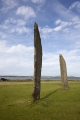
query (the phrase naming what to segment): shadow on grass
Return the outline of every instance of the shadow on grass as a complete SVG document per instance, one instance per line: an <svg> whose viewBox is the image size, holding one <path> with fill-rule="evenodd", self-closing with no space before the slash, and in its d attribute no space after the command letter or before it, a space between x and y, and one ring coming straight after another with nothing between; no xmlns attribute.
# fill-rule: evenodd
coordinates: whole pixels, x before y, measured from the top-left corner
<svg viewBox="0 0 80 120"><path fill-rule="evenodd" d="M61 89L59 88L57 89L52 92L48 94L42 98L40 99L42 100L47 98L59 90Z"/></svg>

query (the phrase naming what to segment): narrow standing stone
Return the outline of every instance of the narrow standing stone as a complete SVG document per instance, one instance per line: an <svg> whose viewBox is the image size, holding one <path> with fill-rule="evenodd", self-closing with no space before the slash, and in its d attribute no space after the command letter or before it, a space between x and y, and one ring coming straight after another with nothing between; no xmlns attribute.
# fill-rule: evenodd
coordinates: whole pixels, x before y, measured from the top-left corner
<svg viewBox="0 0 80 120"><path fill-rule="evenodd" d="M62 87L64 89L68 89L68 83L67 72L66 63L62 55L60 54L59 58L60 56L60 67L61 75Z"/></svg>
<svg viewBox="0 0 80 120"><path fill-rule="evenodd" d="M40 34L38 28L38 26L35 22L34 27L34 88L32 96L33 97L33 101L35 101L39 99L40 99L40 87L41 75L42 61L42 48Z"/></svg>

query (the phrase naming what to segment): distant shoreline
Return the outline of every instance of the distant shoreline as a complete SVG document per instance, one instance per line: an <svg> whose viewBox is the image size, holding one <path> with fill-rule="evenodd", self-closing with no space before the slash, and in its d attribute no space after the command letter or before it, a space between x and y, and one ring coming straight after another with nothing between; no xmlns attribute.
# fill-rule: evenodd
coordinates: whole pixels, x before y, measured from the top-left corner
<svg viewBox="0 0 80 120"><path fill-rule="evenodd" d="M3 79L4 81L7 80L29 80L29 81L34 79L34 77L32 76L9 76L3 75L5 76L0 76L0 79ZM61 77L59 76L41 76L41 80L61 80ZM68 80L80 80L80 77L74 77L68 76Z"/></svg>
<svg viewBox="0 0 80 120"><path fill-rule="evenodd" d="M25 76L13 75L0 75L0 77L34 77L32 76ZM51 77L52 78L53 77L54 78L58 77L56 78L61 78L61 76L41 76L41 77L45 78L43 77L49 77L47 78ZM76 77L77 79L77 76L68 76L69 78L72 77ZM79 78L79 77L78 76L78 78Z"/></svg>

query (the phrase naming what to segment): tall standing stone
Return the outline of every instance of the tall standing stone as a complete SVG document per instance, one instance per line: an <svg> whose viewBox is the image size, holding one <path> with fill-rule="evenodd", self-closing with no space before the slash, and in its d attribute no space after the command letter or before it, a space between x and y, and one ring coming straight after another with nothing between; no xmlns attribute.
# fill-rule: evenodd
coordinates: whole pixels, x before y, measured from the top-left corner
<svg viewBox="0 0 80 120"><path fill-rule="evenodd" d="M32 96L33 97L33 101L35 101L39 99L40 99L40 87L41 75L42 61L42 48L40 34L38 28L38 24L35 23L34 26L34 88Z"/></svg>
<svg viewBox="0 0 80 120"><path fill-rule="evenodd" d="M68 89L68 83L67 72L66 63L62 55L60 54L59 58L60 56L60 67L61 75L62 87L64 89Z"/></svg>

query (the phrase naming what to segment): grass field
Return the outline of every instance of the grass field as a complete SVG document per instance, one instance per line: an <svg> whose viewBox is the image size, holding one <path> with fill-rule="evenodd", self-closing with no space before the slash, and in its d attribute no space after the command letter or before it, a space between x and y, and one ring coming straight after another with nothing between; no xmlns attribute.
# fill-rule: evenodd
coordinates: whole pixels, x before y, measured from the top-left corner
<svg viewBox="0 0 80 120"><path fill-rule="evenodd" d="M59 81L50 81L46 82L42 82L41 85L41 99L34 103L33 104L31 100L31 96L33 89L33 82L0 82L0 120L80 120L80 82L78 81L73 81L69 82L69 90L62 90L61 86L61 82Z"/></svg>

